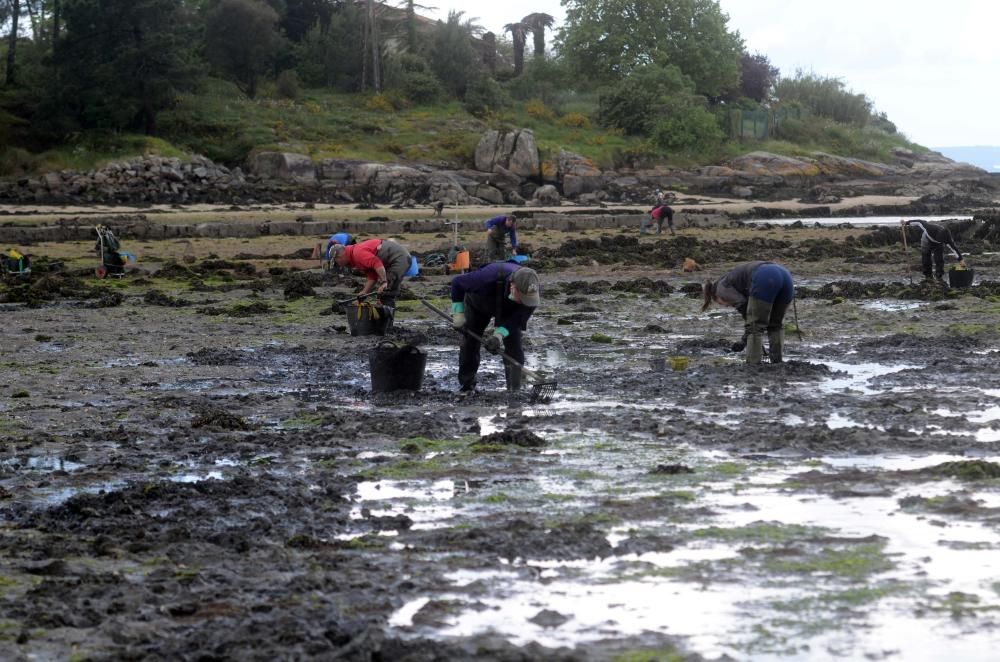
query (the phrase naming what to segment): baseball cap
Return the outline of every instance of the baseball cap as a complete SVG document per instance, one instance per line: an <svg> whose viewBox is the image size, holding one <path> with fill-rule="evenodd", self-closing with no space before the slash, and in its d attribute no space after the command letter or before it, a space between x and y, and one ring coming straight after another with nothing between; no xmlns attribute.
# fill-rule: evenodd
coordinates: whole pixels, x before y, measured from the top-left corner
<svg viewBox="0 0 1000 662"><path fill-rule="evenodd" d="M538 274L532 269L523 267L516 270L513 274L512 281L517 288L521 295L521 304L531 307L537 307L540 302L540 292Z"/></svg>

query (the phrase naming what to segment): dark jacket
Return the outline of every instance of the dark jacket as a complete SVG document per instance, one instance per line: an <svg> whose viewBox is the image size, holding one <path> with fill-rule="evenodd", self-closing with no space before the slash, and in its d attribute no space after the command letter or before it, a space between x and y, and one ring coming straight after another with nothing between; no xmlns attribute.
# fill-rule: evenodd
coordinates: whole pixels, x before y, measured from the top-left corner
<svg viewBox="0 0 1000 662"><path fill-rule="evenodd" d="M510 329L518 328L527 329L527 322L535 309L516 302L509 297L511 277L521 266L511 262L495 262L454 278L451 283L451 299L453 303L462 302L481 311L490 313L495 319L495 326Z"/></svg>
<svg viewBox="0 0 1000 662"><path fill-rule="evenodd" d="M517 249L516 219L509 228L505 225L509 216L501 215L492 218L485 222L485 228L495 240L502 242L506 234L510 235L511 248Z"/></svg>
<svg viewBox="0 0 1000 662"><path fill-rule="evenodd" d="M920 229L922 233L922 239L925 235L931 245L939 244L949 247L955 255L956 259L961 260L962 255L955 242L949 229L945 226L917 219L904 222L904 226L914 226Z"/></svg>
<svg viewBox="0 0 1000 662"><path fill-rule="evenodd" d="M734 306L745 320L751 288L753 272L761 265L770 263L770 261L753 261L738 266L723 276L716 282L715 295L730 305Z"/></svg>

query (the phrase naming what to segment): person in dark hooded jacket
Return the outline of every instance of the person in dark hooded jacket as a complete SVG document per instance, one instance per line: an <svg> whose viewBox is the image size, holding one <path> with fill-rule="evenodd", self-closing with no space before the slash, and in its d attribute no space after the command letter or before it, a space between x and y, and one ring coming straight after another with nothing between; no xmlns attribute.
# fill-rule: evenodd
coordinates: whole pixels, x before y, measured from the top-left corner
<svg viewBox="0 0 1000 662"><path fill-rule="evenodd" d="M785 267L768 261L753 261L738 266L714 282L709 278L703 285L703 312L714 303L731 306L737 309L746 322L743 339L732 347L733 351L741 351L746 347L746 363L751 364L760 364L763 353L763 333L767 332L771 363L779 363L783 361L784 316L794 297L794 288L791 275Z"/></svg>
<svg viewBox="0 0 1000 662"><path fill-rule="evenodd" d="M907 227L916 227L921 231L920 248L921 246L922 268L925 279L932 279L932 262L933 264L933 276L939 280L943 279L944 271L944 247L948 247L953 253L956 259L964 266L964 259L955 242L950 231L946 226L917 219L909 220L901 219L900 221L905 233Z"/></svg>
<svg viewBox="0 0 1000 662"><path fill-rule="evenodd" d="M502 346L503 352L521 364L525 363L522 343L523 333L527 328L527 322L540 302L539 280L536 271L511 262L494 262L478 269L454 278L451 283L452 316L453 326L457 329L466 329L482 337L491 320L495 323L493 333L485 337L485 349L494 354L499 353ZM474 392L481 354L479 342L466 333L461 341L458 377L462 392ZM521 369L505 362L506 389L513 391L518 390L521 384Z"/></svg>

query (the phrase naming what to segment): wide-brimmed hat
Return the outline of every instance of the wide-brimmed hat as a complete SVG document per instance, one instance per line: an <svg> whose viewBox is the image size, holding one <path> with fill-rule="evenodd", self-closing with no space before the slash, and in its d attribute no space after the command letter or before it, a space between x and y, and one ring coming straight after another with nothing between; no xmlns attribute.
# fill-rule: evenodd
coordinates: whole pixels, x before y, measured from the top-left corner
<svg viewBox="0 0 1000 662"><path fill-rule="evenodd" d="M531 307L537 307L540 302L540 292L538 274L532 269L523 267L513 272L512 281L517 288L521 296L521 304Z"/></svg>

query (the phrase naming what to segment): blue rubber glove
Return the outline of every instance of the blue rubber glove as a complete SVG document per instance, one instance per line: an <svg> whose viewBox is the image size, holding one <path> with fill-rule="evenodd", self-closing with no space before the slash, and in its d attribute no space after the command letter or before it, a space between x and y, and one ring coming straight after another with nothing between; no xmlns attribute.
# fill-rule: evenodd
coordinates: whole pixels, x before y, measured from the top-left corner
<svg viewBox="0 0 1000 662"><path fill-rule="evenodd" d="M452 302L452 324L455 329L460 329L464 327L466 323L466 317L464 313L464 303L460 302Z"/></svg>

